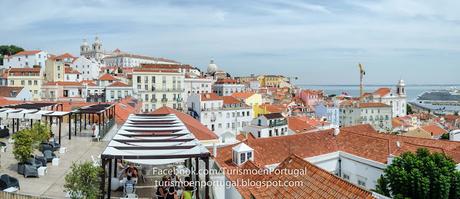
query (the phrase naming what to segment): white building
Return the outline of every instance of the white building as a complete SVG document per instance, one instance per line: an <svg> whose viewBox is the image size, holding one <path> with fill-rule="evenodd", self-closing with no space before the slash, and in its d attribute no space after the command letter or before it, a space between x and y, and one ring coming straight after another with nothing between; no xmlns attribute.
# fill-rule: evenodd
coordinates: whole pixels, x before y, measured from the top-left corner
<svg viewBox="0 0 460 199"><path fill-rule="evenodd" d="M117 81L109 85L105 88L106 92L105 96L106 98L106 102L111 102L122 99L126 97L134 95L133 94L133 87L120 81Z"/></svg>
<svg viewBox="0 0 460 199"><path fill-rule="evenodd" d="M3 68L32 68L32 67L37 65L44 69L45 65L45 61L46 61L48 57L48 53L44 51L40 50L31 50L29 51L23 51L19 52L14 55L10 56L5 56L3 60Z"/></svg>
<svg viewBox="0 0 460 199"><path fill-rule="evenodd" d="M244 131L248 133L251 133L254 137L259 138L263 138L288 135L289 133L287 120L283 116L281 113L269 113L271 114L267 114L261 115L253 120L250 125L244 127Z"/></svg>
<svg viewBox="0 0 460 199"><path fill-rule="evenodd" d="M378 102L360 103L359 102L345 101L340 104L340 127L352 126L362 124L369 124L377 130L382 131L388 132L392 130L392 106Z"/></svg>
<svg viewBox="0 0 460 199"><path fill-rule="evenodd" d="M401 117L406 116L407 112L407 98L405 88L405 84L403 80L400 80L396 86L396 92L394 92L389 88L380 88L370 95L366 97L366 101L371 102L378 102L386 104L392 106L392 117Z"/></svg>
<svg viewBox="0 0 460 199"><path fill-rule="evenodd" d="M238 83L237 80L229 79L218 79L214 84L212 90L213 88L213 92L220 96L229 96L233 94L234 93L243 92L247 90L247 89L246 85Z"/></svg>
<svg viewBox="0 0 460 199"><path fill-rule="evenodd" d="M107 66L118 67L138 67L142 65L140 64L179 64L178 62L171 60L163 58L158 58L147 56L132 54L120 51L119 49L116 49L113 53L112 55L106 56L103 58L104 62Z"/></svg>
<svg viewBox="0 0 460 199"><path fill-rule="evenodd" d="M175 68L157 68L156 65L143 65L141 68L133 68L132 83L134 94L143 104L142 110L145 112L149 112L154 110L163 106L167 106L175 109L182 110L183 106L184 86L184 82L185 72Z"/></svg>
<svg viewBox="0 0 460 199"><path fill-rule="evenodd" d="M197 94L195 93L190 95L187 104L189 114L198 120L208 128L219 136L222 142L230 142L235 139L236 135L246 126L249 125L253 118L253 112L252 107L248 106L242 102L230 96L219 96L214 93L205 93Z"/></svg>
<svg viewBox="0 0 460 199"><path fill-rule="evenodd" d="M200 93L211 93L212 91L212 85L214 81L213 79L209 78L197 78L185 77L184 82L185 93L184 98L185 102L189 101L188 100L188 98L191 94L195 93L199 94Z"/></svg>
<svg viewBox="0 0 460 199"><path fill-rule="evenodd" d="M98 78L100 74L100 70L101 66L95 59L89 59L83 56L81 56L72 62L71 67L80 72L81 78L83 80L93 80Z"/></svg>
<svg viewBox="0 0 460 199"><path fill-rule="evenodd" d="M80 72L72 69L71 67L65 67L64 74L64 81L69 82L80 82L82 80L80 74Z"/></svg>

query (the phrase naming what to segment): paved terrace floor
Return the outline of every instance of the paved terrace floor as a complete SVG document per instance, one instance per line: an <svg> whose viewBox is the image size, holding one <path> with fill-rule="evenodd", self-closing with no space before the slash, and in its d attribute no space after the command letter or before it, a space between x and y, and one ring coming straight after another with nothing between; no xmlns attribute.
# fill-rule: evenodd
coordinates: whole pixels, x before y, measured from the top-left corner
<svg viewBox="0 0 460 199"><path fill-rule="evenodd" d="M62 146L67 148L67 152L64 154L60 154L58 150L54 153L60 157L59 166L53 166L48 162L48 171L46 175L38 178L31 177L25 178L17 173L17 161L12 153L13 145L6 140L2 141L8 144L6 152L0 152L1 157L0 159L1 163L0 174L8 174L18 179L21 187L20 194L24 194L52 198L64 198L65 194L63 191L64 180L66 173L68 173L73 162L86 161L92 161L92 155L96 158L100 155L107 145L109 139L105 139L100 142L96 142L92 141L90 130L82 131L82 135L72 136L72 140L68 140L68 131L67 124L63 123L62 140ZM37 151L36 155L42 155L41 152ZM57 132L55 128L53 132ZM110 132L113 133L114 129Z"/></svg>

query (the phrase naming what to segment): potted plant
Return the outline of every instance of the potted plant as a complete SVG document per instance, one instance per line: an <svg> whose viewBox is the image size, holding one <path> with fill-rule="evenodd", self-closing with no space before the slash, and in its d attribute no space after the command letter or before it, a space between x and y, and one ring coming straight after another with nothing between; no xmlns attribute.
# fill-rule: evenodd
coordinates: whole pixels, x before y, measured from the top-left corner
<svg viewBox="0 0 460 199"><path fill-rule="evenodd" d="M79 164L73 163L70 171L65 177L64 191L68 193L71 199L78 198L99 198L102 193L100 189L101 177L100 177L103 172L102 168L98 166L94 166L93 163L87 161L83 163Z"/></svg>
<svg viewBox="0 0 460 199"><path fill-rule="evenodd" d="M14 133L12 137L14 141L13 152L15 159L18 160L18 173L20 174L24 174L25 166L26 163L30 158L33 153L34 149L33 144L34 146L34 137L31 130L29 129L25 129Z"/></svg>

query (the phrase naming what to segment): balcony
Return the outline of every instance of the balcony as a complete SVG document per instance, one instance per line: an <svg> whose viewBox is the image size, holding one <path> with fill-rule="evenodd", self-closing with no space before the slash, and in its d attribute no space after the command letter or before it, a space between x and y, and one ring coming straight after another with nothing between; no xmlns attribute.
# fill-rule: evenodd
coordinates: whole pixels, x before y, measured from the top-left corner
<svg viewBox="0 0 460 199"><path fill-rule="evenodd" d="M156 98L154 98L150 100L152 101L150 102L156 103L158 100Z"/></svg>
<svg viewBox="0 0 460 199"><path fill-rule="evenodd" d="M176 89L170 88L156 88L155 91L158 92L183 92L186 90L182 88L174 88Z"/></svg>
<svg viewBox="0 0 460 199"><path fill-rule="evenodd" d="M285 120L278 120L280 121L276 121L269 124L269 127L275 127L287 125L287 121Z"/></svg>
<svg viewBox="0 0 460 199"><path fill-rule="evenodd" d="M161 102L167 102L168 101L167 98L163 98L162 97Z"/></svg>
<svg viewBox="0 0 460 199"><path fill-rule="evenodd" d="M178 102L182 102L183 100L183 98L176 98L175 100Z"/></svg>

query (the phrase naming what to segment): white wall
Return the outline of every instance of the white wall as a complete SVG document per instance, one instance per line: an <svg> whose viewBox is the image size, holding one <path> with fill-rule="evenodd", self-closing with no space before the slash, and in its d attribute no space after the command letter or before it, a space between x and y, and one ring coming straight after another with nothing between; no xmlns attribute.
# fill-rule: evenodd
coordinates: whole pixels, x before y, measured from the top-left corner
<svg viewBox="0 0 460 199"><path fill-rule="evenodd" d="M45 62L47 59L48 54L44 51L42 51L38 53L33 55L15 55L11 56L8 58L4 58L4 61L3 68L17 68L32 67L35 65L40 65L43 69L45 66Z"/></svg>
<svg viewBox="0 0 460 199"><path fill-rule="evenodd" d="M79 57L71 64L71 66L72 68L80 72L81 79L84 80L91 80L98 79L98 78L100 74L100 65L97 61L88 59L83 56Z"/></svg>

